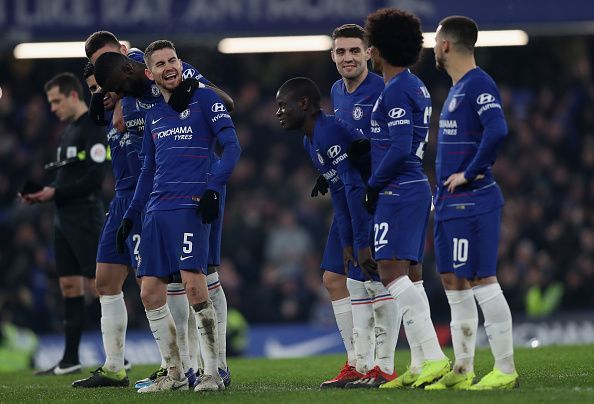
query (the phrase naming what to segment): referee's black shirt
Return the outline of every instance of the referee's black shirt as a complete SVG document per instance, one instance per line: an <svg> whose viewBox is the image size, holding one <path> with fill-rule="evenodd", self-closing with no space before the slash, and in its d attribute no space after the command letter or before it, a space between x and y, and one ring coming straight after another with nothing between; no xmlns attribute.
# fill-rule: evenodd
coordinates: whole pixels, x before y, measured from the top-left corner
<svg viewBox="0 0 594 404"><path fill-rule="evenodd" d="M106 171L106 162L108 158L107 142L104 128L93 123L87 112L67 126L62 134L57 151L57 160L61 161L73 157L78 157L78 161L58 169L56 178L52 185L55 189L54 201L58 209L69 206L99 203L101 190Z"/></svg>

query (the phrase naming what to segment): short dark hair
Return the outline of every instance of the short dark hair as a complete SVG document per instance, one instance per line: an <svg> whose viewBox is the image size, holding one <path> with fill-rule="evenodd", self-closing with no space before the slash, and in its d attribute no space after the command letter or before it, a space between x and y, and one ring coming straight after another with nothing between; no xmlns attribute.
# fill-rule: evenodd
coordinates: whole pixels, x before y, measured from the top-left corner
<svg viewBox="0 0 594 404"><path fill-rule="evenodd" d="M83 79L87 80L86 79L94 75L94 66L90 61L88 62L87 62L83 70Z"/></svg>
<svg viewBox="0 0 594 404"><path fill-rule="evenodd" d="M106 45L111 44L118 46L121 45L116 36L112 33L108 31L97 31L89 36L85 42L85 50L86 56L90 59L93 54L98 50Z"/></svg>
<svg viewBox="0 0 594 404"><path fill-rule="evenodd" d="M319 109L321 104L321 94L318 87L314 81L306 77L296 77L286 81L279 89L277 92L291 94L291 99L297 100L303 97L307 97L310 101L314 108Z"/></svg>
<svg viewBox="0 0 594 404"><path fill-rule="evenodd" d="M334 40L341 37L348 38L358 38L365 41L365 30L360 26L356 24L345 24L338 27L333 31L332 35L332 39Z"/></svg>
<svg viewBox="0 0 594 404"><path fill-rule="evenodd" d="M166 40L156 40L148 45L144 52L144 60L146 65L148 66L148 62L150 57L155 51L163 49L171 49L176 52L175 46L172 41Z"/></svg>
<svg viewBox="0 0 594 404"><path fill-rule="evenodd" d="M461 49L470 52L474 51L474 47L478 37L478 27L475 21L468 17L462 16L450 16L443 19L439 24L441 26L440 31L443 35L451 38L454 45L459 45Z"/></svg>
<svg viewBox="0 0 594 404"><path fill-rule="evenodd" d="M394 8L384 8L376 11L368 15L366 20L365 27L366 35L369 45L375 47L383 58L390 64L395 66L406 67L414 65L418 60L422 49L423 39L420 21L416 16L408 12Z"/></svg>
<svg viewBox="0 0 594 404"><path fill-rule="evenodd" d="M106 52L101 55L96 61L94 68L95 78L98 84L103 88L107 80L113 73L118 72L122 70L122 66L130 62L129 58L118 52Z"/></svg>
<svg viewBox="0 0 594 404"><path fill-rule="evenodd" d="M83 95L83 90L81 82L77 76L70 72L65 72L58 74L45 83L44 90L47 94L48 91L54 87L58 87L60 93L69 96L72 91L75 91L78 95L79 99L84 100Z"/></svg>

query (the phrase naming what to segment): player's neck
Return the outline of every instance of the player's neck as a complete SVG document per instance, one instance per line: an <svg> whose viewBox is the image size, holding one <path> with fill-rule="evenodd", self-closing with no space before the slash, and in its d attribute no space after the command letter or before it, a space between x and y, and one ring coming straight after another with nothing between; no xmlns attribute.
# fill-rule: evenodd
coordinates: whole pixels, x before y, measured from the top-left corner
<svg viewBox="0 0 594 404"><path fill-rule="evenodd" d="M386 63L382 68L382 74L384 81L384 83L388 83L393 77L407 69L407 67L403 67L390 65Z"/></svg>
<svg viewBox="0 0 594 404"><path fill-rule="evenodd" d="M306 120L304 124L303 129L307 137L310 139L312 138L315 126L318 119L321 113L321 110L317 111L311 115Z"/></svg>
<svg viewBox="0 0 594 404"><path fill-rule="evenodd" d="M366 78L369 73L369 72L366 68L359 76L353 79L351 79L343 77L343 81L345 85L345 87L348 93L352 93L357 90L357 89L360 85Z"/></svg>
<svg viewBox="0 0 594 404"><path fill-rule="evenodd" d="M170 98L172 93L169 91L159 86L159 89L163 98L165 102L168 102Z"/></svg>
<svg viewBox="0 0 594 404"><path fill-rule="evenodd" d="M463 57L450 64L447 69L448 74L452 79L453 85L456 85L459 80L466 74L477 67L475 61L474 56L466 56L468 57Z"/></svg>

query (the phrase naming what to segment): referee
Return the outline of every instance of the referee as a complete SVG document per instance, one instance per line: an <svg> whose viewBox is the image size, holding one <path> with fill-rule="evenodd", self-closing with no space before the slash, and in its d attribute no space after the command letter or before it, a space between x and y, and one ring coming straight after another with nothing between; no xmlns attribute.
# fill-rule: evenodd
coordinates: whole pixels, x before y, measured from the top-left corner
<svg viewBox="0 0 594 404"><path fill-rule="evenodd" d="M18 195L24 203L31 204L53 201L56 207L56 213L54 223L54 244L56 264L61 292L64 299L64 312L65 346L63 356L59 363L51 368L37 374L62 375L81 371L78 351L84 320L85 305L84 301L85 283L95 277L95 265L98 241L104 218L104 207L99 197L105 173L105 161L108 157L104 129L94 124L88 115L88 108L84 100L82 85L79 79L72 73L61 73L49 80L44 87L51 110L63 122L69 122L61 136L57 152L57 161L46 166L56 168L56 178L53 183L36 192ZM91 290L95 289L92 281Z"/></svg>

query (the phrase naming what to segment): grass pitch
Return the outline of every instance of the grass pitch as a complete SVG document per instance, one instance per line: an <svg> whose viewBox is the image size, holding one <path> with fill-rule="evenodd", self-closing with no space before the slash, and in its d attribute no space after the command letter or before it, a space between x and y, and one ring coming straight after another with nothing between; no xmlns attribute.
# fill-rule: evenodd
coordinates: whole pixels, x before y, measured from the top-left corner
<svg viewBox="0 0 594 404"><path fill-rule="evenodd" d="M555 402L559 403L594 402L594 346L548 347L533 349L516 349L516 361L520 378L520 388L508 391L483 392L449 391L428 392L420 390L319 390L319 383L334 376L342 365L345 357L339 355L280 360L260 359L231 359L232 385L227 391L219 393L172 392L139 395L133 388L74 389L69 385L73 380L84 377L88 374L87 370L75 376L34 376L29 372L0 374L0 403L38 402L99 402L103 403L154 402L185 402L280 403L307 402L311 404L324 403L400 402L429 403L458 403L462 401L477 403ZM489 350L479 350L476 356L475 371L480 378L492 368L492 359ZM131 384L153 372L156 366L135 366L129 374ZM396 351L397 371L402 372L410 359L407 351ZM453 355L450 349L447 353L451 359Z"/></svg>

